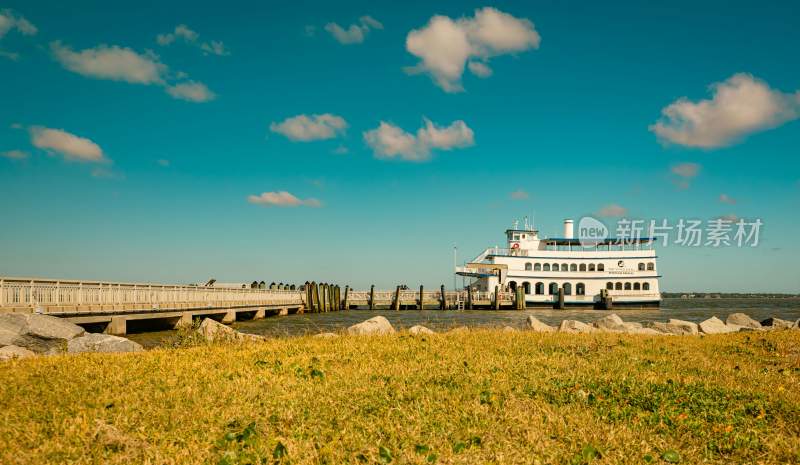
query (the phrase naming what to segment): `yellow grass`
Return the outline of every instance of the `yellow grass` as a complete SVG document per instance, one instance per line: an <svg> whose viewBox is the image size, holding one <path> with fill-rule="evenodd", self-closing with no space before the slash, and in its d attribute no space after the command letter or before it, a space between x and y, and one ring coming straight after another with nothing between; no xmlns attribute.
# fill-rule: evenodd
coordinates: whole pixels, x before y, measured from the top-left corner
<svg viewBox="0 0 800 465"><path fill-rule="evenodd" d="M38 358L0 364L0 464L126 463L471 463L797 463L800 459L800 333L791 331L696 337L663 337L514 333L487 330L415 338L405 334L384 337L288 338L243 345L209 345L180 349L158 349L139 354L91 354Z"/></svg>

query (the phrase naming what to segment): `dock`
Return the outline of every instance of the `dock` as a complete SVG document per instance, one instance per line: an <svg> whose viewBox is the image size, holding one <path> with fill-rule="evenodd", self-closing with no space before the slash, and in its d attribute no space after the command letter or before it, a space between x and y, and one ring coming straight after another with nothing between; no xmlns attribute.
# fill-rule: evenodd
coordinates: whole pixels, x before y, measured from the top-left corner
<svg viewBox="0 0 800 465"><path fill-rule="evenodd" d="M307 282L299 286L289 285L252 286L239 288L190 285L180 285L5 277L0 277L0 313L39 313L63 318L93 331L116 335L124 335L131 331L143 331L157 329L173 329L192 324L196 319L210 318L226 324L242 321L307 312L327 312L353 309L426 310L525 309L524 295L520 289L515 292L505 292L498 289L491 293L468 290L446 291L443 285L435 290L427 290L422 286L412 291L399 285L393 290L377 290L374 285L368 290L354 290L347 286L327 283Z"/></svg>

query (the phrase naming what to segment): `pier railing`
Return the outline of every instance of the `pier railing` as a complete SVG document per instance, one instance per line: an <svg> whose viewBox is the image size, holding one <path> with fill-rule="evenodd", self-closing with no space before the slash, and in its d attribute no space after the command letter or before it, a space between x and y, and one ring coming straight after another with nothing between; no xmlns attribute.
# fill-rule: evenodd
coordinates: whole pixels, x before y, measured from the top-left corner
<svg viewBox="0 0 800 465"><path fill-rule="evenodd" d="M196 286L63 280L50 280L19 278L0 278L0 309L12 309L29 308L47 313L50 309L65 307L78 307L131 306L154 309L166 307L177 304L184 306L191 304L208 307L230 305L282 305L303 304L304 293L300 291L260 289L237 289Z"/></svg>

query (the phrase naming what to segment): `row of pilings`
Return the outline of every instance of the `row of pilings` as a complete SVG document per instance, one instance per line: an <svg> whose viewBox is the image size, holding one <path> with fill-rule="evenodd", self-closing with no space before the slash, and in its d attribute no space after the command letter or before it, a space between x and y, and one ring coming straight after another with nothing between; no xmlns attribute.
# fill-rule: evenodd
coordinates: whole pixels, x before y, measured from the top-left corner
<svg viewBox="0 0 800 465"><path fill-rule="evenodd" d="M339 285L335 285L326 283L317 283L312 281L305 284L304 288L306 296L307 311L315 313L335 311L347 309L347 300L349 292L349 286L345 286L344 293Z"/></svg>

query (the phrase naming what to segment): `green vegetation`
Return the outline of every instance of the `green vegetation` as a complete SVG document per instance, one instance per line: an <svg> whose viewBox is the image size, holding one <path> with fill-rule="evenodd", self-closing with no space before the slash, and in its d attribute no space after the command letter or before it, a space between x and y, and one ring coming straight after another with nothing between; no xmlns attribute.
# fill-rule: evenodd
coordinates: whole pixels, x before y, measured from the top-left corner
<svg viewBox="0 0 800 465"><path fill-rule="evenodd" d="M581 335L486 331L416 337L405 334L384 337L286 338L257 343L158 349L138 354L89 354L35 358L0 364L0 464L125 463L300 464L309 463L431 464L436 463L585 463L797 463L800 459L800 339L795 331L692 337L653 337L606 334Z"/></svg>

